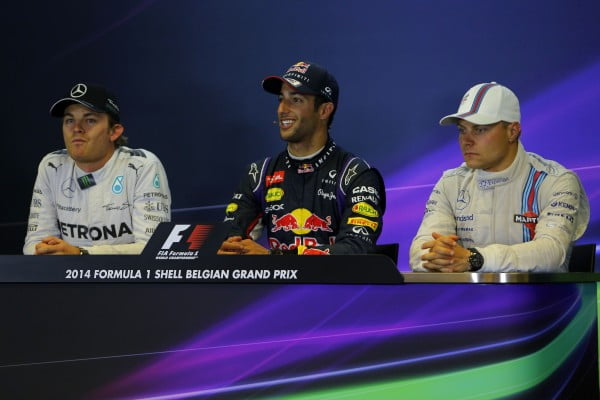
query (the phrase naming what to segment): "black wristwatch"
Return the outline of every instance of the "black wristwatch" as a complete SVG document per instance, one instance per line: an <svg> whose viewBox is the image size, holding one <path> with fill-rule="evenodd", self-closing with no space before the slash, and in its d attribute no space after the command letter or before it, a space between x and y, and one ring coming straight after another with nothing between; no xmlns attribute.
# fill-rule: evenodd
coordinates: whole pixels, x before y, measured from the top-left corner
<svg viewBox="0 0 600 400"><path fill-rule="evenodd" d="M89 251L81 247L78 247L80 252L79 254L82 255L89 255Z"/></svg>
<svg viewBox="0 0 600 400"><path fill-rule="evenodd" d="M480 252L477 249L473 248L468 248L469 252L470 250L470 255L468 259L469 267L469 271L471 272L475 272L481 269L484 263L484 259Z"/></svg>

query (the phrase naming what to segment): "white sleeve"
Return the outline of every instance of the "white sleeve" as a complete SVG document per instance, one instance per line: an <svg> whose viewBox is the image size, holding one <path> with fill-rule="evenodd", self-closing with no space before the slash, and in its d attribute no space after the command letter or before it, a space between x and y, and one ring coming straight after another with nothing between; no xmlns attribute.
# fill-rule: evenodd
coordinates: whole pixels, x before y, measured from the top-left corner
<svg viewBox="0 0 600 400"><path fill-rule="evenodd" d="M426 205L425 213L421 224L416 235L411 244L410 249L410 266L413 271L420 272L425 272L429 271L422 266L423 262L420 257L429 251L421 249L422 244L428 241L433 240L432 233L437 232L444 235L456 234L456 221L454 217L454 212L448 199L444 184L443 176L436 184L432 191Z"/></svg>
<svg viewBox="0 0 600 400"><path fill-rule="evenodd" d="M511 245L494 244L477 248L484 257L484 264L480 272L566 272L571 244L582 235L589 221L589 204L585 193L576 175L572 173L568 173L559 177L548 187L544 189L547 194L540 202L541 210L536 226L534 239L528 242Z"/></svg>
<svg viewBox="0 0 600 400"><path fill-rule="evenodd" d="M135 239L134 243L110 245L100 245L88 247L84 247L91 254L140 254L160 222L169 222L171 218L171 196L165 171L160 161L152 154L148 152L148 156L152 161L147 163L141 170L132 195L131 221Z"/></svg>
<svg viewBox="0 0 600 400"><path fill-rule="evenodd" d="M35 245L48 236L53 236L60 237L60 232L57 225L57 217L56 206L53 199L52 191L48 176L46 172L46 163L43 159L38 168L38 172L34 186L33 191L27 227L27 232L23 249L23 253L27 255L32 255L35 251Z"/></svg>

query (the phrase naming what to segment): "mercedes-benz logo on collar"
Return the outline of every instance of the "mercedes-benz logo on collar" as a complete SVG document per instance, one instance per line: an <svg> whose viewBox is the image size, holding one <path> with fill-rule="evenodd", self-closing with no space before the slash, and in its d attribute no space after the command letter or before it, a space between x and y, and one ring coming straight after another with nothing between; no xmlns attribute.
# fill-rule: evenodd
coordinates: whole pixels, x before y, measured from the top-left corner
<svg viewBox="0 0 600 400"><path fill-rule="evenodd" d="M76 98L83 96L87 91L87 87L84 83L81 83L77 84L72 88L70 93L71 97Z"/></svg>

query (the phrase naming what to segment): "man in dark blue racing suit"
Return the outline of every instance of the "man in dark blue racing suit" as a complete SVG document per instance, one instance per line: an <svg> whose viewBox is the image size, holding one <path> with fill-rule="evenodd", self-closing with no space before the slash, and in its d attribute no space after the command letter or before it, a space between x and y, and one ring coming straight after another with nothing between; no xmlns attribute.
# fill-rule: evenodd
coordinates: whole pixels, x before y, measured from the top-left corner
<svg viewBox="0 0 600 400"><path fill-rule="evenodd" d="M264 79L262 85L265 91L279 95L278 120L281 138L287 142L287 149L275 157L262 159L250 164L231 202L227 207L225 221L231 221L232 225L229 237L221 246L218 254L353 254L373 252L382 228L382 219L385 209L385 190L383 180L379 172L361 159L337 146L329 136L329 128L337 107L339 90L336 79L321 66L308 62L298 62L289 68L283 76L270 76ZM256 242L263 229L267 231L269 250Z"/></svg>

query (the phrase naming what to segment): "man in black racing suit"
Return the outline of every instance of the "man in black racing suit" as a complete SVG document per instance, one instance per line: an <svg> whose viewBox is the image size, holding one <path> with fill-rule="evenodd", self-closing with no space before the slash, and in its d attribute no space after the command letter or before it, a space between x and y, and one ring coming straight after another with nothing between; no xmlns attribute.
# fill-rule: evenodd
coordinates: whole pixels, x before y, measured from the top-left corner
<svg viewBox="0 0 600 400"><path fill-rule="evenodd" d="M225 221L231 221L232 227L228 238L221 246L218 254L290 254L311 255L371 253L382 230L382 219L385 209L385 190L382 176L365 161L338 147L327 133L338 103L338 83L329 72L314 63L298 62L289 68L283 76L269 76L261 83L267 92L279 95L278 118L281 138L287 142L287 149L275 157L252 162L226 211ZM267 232L269 250L256 242L264 227Z"/></svg>

